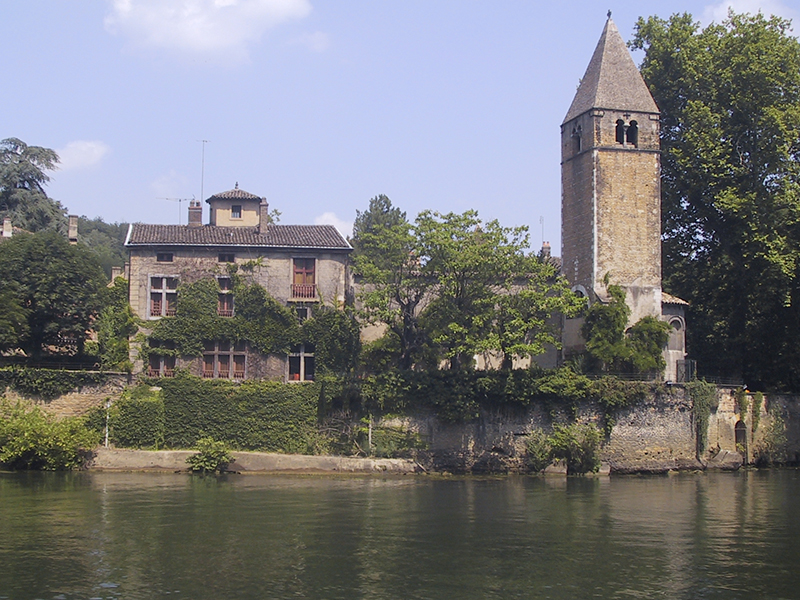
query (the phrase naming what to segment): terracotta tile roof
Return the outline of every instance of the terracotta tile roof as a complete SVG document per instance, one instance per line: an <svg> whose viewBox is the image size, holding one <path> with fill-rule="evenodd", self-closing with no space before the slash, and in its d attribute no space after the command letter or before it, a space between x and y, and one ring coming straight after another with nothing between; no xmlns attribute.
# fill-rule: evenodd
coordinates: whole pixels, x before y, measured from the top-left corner
<svg viewBox="0 0 800 600"><path fill-rule="evenodd" d="M351 251L351 247L333 225L269 225L264 233L259 233L256 227L227 227L206 225L198 227L191 227L184 225L159 225L135 223L131 224L125 244L127 247L146 246L236 246L282 248L306 248L333 249Z"/></svg>
<svg viewBox="0 0 800 600"><path fill-rule="evenodd" d="M614 22L609 18L564 121L565 123L593 108L604 109L626 110L634 112L659 113L659 110L640 74Z"/></svg>
<svg viewBox="0 0 800 600"><path fill-rule="evenodd" d="M238 188L238 181L234 189L223 192L217 193L209 197L206 201L208 203L215 199L227 199L250 200L256 200L260 202L262 198L254 194L250 193Z"/></svg>
<svg viewBox="0 0 800 600"><path fill-rule="evenodd" d="M662 304L686 305L687 306L690 304L686 301L662 291Z"/></svg>

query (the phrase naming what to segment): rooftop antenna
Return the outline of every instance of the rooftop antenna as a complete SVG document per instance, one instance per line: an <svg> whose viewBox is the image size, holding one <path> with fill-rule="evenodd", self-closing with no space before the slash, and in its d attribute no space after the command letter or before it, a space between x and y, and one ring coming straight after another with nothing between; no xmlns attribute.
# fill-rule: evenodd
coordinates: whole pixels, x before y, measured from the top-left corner
<svg viewBox="0 0 800 600"><path fill-rule="evenodd" d="M208 140L202 139L197 141L202 143L202 147L201 170L201 202L204 198L204 157L205 145L210 142Z"/></svg>
<svg viewBox="0 0 800 600"><path fill-rule="evenodd" d="M181 216L182 212L181 207L181 203L184 201L189 201L194 199L194 195L191 199L185 198L175 198L161 197L157 199L160 199L170 201L177 202L179 206L179 221L178 223L180 226L181 222Z"/></svg>
<svg viewBox="0 0 800 600"><path fill-rule="evenodd" d="M542 235L541 236L542 240L542 244L544 244L544 217L542 216L540 216L539 221L540 222Z"/></svg>

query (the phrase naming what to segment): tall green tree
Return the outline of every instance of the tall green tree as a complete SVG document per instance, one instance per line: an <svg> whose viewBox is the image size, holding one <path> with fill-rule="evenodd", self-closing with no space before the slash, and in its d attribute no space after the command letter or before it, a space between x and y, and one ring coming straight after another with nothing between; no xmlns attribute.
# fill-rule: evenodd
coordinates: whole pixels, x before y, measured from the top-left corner
<svg viewBox="0 0 800 600"><path fill-rule="evenodd" d="M423 346L424 336L419 323L419 308L430 286L430 281L420 273L416 240L405 213L393 205L388 197L381 195L370 200L369 209L363 213L358 211L354 224L352 244L354 248L353 257L356 271L365 283L359 297L360 315L366 322L384 324L399 346L398 364L402 368L409 369Z"/></svg>
<svg viewBox="0 0 800 600"><path fill-rule="evenodd" d="M573 316L583 308L583 301L570 292L568 285L550 263L526 252L528 241L527 228L504 228L496 221L482 222L475 211L445 214L423 211L411 226L404 213L392 205L388 198L380 196L372 199L369 210L358 214L354 231L355 262L364 284L359 298L362 315L368 322L386 324L389 343L382 343L380 350L386 353L396 341L399 367L406 368L418 364L446 359L456 369L470 367L475 354L485 353L502 357L503 367L510 367L514 358L544 353L548 344L557 345L559 337L557 313Z"/></svg>
<svg viewBox="0 0 800 600"><path fill-rule="evenodd" d="M688 341L690 354L699 360L699 373L744 376L749 385L800 390L800 42L789 34L788 20L730 13L726 21L701 29L689 14L674 15L668 20L652 17L638 20L632 46L646 51L641 71L661 111L664 266L664 288L691 302Z"/></svg>
<svg viewBox="0 0 800 600"><path fill-rule="evenodd" d="M69 244L63 236L52 231L45 231L30 235L20 234L0 244L0 279L12 293L16 302L24 311L27 327L22 328L14 346L22 349L30 356L40 356L48 346L60 346L64 337L75 339L81 352L94 317L101 309L106 280L98 263L83 247Z"/></svg>
<svg viewBox="0 0 800 600"><path fill-rule="evenodd" d="M46 172L57 168L58 156L54 150L36 146L29 146L17 138L8 138L0 141L0 219L11 218L13 225L32 232L50 229L65 233L67 224L66 211L60 203L49 198L44 190L44 185L50 180Z"/></svg>

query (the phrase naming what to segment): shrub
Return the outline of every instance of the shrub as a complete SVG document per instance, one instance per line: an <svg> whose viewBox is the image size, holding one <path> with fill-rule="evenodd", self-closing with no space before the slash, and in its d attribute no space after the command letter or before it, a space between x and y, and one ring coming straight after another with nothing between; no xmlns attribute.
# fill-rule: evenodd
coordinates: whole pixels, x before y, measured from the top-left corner
<svg viewBox="0 0 800 600"><path fill-rule="evenodd" d="M527 436L526 443L526 452L527 450L526 461L529 469L535 472L541 472L553 461L553 451L551 439L541 430L534 430Z"/></svg>
<svg viewBox="0 0 800 600"><path fill-rule="evenodd" d="M783 463L787 462L787 444L786 427L785 422L777 406L773 406L770 410L770 419L766 428L760 440L755 444L754 451L754 459L756 464L760 466L766 466Z"/></svg>
<svg viewBox="0 0 800 600"><path fill-rule="evenodd" d="M196 445L199 452L187 458L189 464L192 471L206 473L222 472L226 470L228 465L233 461L233 457L224 442L216 441L210 437L205 437L198 440Z"/></svg>
<svg viewBox="0 0 800 600"><path fill-rule="evenodd" d="M13 403L3 399L0 403L0 462L14 469L63 470L75 469L83 466L91 448L97 445L99 438L98 434L87 429L81 419L73 418L58 420L44 412L41 408L19 402Z"/></svg>
<svg viewBox="0 0 800 600"><path fill-rule="evenodd" d="M568 474L580 474L598 471L600 464L597 454L602 437L600 431L595 425L574 423L569 425L555 425L550 440L553 456L566 461Z"/></svg>

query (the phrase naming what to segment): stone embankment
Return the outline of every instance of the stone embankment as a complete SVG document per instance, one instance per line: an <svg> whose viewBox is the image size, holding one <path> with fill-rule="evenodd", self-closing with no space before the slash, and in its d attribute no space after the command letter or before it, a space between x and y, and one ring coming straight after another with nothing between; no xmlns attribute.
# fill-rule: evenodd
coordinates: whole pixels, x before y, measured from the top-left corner
<svg viewBox="0 0 800 600"><path fill-rule="evenodd" d="M264 473L269 472L282 473L369 473L408 474L420 471L420 466L413 461L404 459L379 459L326 456L291 455L268 453L246 452L233 452L234 462L230 464L228 471L243 473ZM87 466L91 470L124 471L188 471L187 457L197 453L192 451L156 451L98 448L94 453L94 457Z"/></svg>

